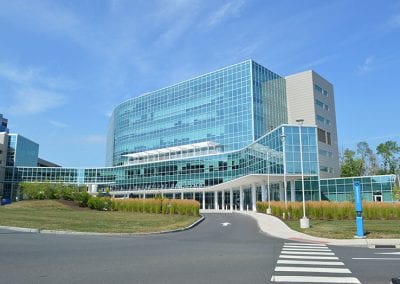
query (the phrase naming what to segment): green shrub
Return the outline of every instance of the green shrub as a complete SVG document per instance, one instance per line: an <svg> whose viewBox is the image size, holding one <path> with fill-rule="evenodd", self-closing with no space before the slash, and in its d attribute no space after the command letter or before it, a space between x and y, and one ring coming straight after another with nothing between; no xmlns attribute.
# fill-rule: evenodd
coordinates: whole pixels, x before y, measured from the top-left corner
<svg viewBox="0 0 400 284"><path fill-rule="evenodd" d="M91 196L88 192L84 191L80 192L74 192L73 199L78 203L80 207L88 207L88 202Z"/></svg>
<svg viewBox="0 0 400 284"><path fill-rule="evenodd" d="M88 207L91 209L93 209L101 211L107 211L111 209L112 200L110 198L106 197L97 197L91 196L88 201Z"/></svg>

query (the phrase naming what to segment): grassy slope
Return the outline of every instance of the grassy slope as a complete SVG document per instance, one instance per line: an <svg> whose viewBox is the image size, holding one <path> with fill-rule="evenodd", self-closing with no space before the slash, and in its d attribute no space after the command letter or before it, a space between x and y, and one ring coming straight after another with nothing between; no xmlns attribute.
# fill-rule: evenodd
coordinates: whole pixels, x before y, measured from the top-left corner
<svg viewBox="0 0 400 284"><path fill-rule="evenodd" d="M173 215L151 214L116 212L108 212L77 208L73 206L69 206L58 201L54 200L43 200L39 201L23 201L0 207L0 225L33 228L56 230L63 230L87 232L135 233L155 232L166 230L171 230L188 226L198 219L198 217Z"/></svg>
<svg viewBox="0 0 400 284"><path fill-rule="evenodd" d="M353 238L356 233L356 227L355 220L342 220L338 221L334 220L330 221L322 220L310 220L311 228L307 229L300 229L299 225L299 221L285 221L286 224L293 229L307 234L320 237L333 238ZM400 220L364 220L364 229L366 233L367 238L400 238Z"/></svg>

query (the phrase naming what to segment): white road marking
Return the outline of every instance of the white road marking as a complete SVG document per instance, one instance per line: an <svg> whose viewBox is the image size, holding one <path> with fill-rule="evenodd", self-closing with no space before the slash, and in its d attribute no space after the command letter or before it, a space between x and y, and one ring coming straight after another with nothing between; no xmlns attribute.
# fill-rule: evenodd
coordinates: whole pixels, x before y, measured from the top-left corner
<svg viewBox="0 0 400 284"><path fill-rule="evenodd" d="M294 259L310 259L327 260L337 260L340 258L336 257L318 256L312 256L288 255L280 255L279 258Z"/></svg>
<svg viewBox="0 0 400 284"><path fill-rule="evenodd" d="M230 225L232 223L226 222L220 224L225 227L226 226Z"/></svg>
<svg viewBox="0 0 400 284"><path fill-rule="evenodd" d="M314 251L325 252L323 251L327 252L331 251L330 249L326 248L317 249L313 248L314 249L302 248L288 248L284 247L283 250L288 251Z"/></svg>
<svg viewBox="0 0 400 284"><path fill-rule="evenodd" d="M305 255L334 255L334 253L330 252L298 252L292 251L294 252L290 251L290 252L285 251L280 252L283 254Z"/></svg>
<svg viewBox="0 0 400 284"><path fill-rule="evenodd" d="M323 268L315 267L292 267L278 266L280 267L276 267L275 270L277 272L283 272L281 271L290 272L308 272L327 273L351 273L351 271L349 269L345 268L331 268L321 267Z"/></svg>
<svg viewBox="0 0 400 284"><path fill-rule="evenodd" d="M328 247L314 246L300 246L288 245L284 245L284 248L297 248L312 249L328 249Z"/></svg>
<svg viewBox="0 0 400 284"><path fill-rule="evenodd" d="M400 258L353 258L351 259L358 260L400 260Z"/></svg>
<svg viewBox="0 0 400 284"><path fill-rule="evenodd" d="M280 264L296 264L315 265L319 265L336 266L344 266L344 263L342 262L323 261L310 261L292 260L278 260L277 263Z"/></svg>
<svg viewBox="0 0 400 284"><path fill-rule="evenodd" d="M309 246L313 246L326 247L326 244L309 243L285 243L285 245L296 245Z"/></svg>
<svg viewBox="0 0 400 284"><path fill-rule="evenodd" d="M376 254L380 254L395 255L400 254L400 252L387 252L385 253L374 253Z"/></svg>
<svg viewBox="0 0 400 284"><path fill-rule="evenodd" d="M272 276L271 281L276 282L291 282L300 283L304 282L313 283L344 283L361 284L359 280L357 278L351 277L326 277L304 276Z"/></svg>

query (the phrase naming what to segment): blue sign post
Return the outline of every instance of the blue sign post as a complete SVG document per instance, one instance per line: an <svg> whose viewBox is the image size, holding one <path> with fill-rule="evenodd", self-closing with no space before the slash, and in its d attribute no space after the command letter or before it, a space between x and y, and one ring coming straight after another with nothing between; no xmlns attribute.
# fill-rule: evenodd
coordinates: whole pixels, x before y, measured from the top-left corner
<svg viewBox="0 0 400 284"><path fill-rule="evenodd" d="M364 230L362 212L362 204L361 187L359 182L354 182L354 195L355 199L356 219L356 237L360 238L364 238Z"/></svg>

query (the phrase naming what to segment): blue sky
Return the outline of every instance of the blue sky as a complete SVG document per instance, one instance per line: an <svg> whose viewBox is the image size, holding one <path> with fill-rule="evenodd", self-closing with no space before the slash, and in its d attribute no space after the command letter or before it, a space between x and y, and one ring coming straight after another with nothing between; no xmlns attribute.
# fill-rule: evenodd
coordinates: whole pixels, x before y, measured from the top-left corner
<svg viewBox="0 0 400 284"><path fill-rule="evenodd" d="M13 1L0 0L0 112L9 119L9 128L39 143L41 157L66 166L102 166L105 162L105 144L109 116L115 106L126 99L200 75L250 58L283 76L310 69L315 70L334 84L338 127L339 148L354 147L357 142L366 141L373 147L387 140L400 141L400 70L400 1L339 1L288 1L253 0L241 1L205 0L138 1L123 0L97 1Z"/></svg>

